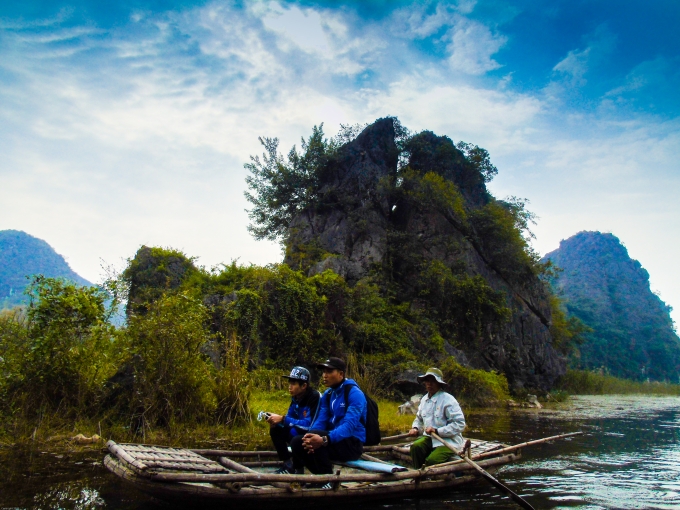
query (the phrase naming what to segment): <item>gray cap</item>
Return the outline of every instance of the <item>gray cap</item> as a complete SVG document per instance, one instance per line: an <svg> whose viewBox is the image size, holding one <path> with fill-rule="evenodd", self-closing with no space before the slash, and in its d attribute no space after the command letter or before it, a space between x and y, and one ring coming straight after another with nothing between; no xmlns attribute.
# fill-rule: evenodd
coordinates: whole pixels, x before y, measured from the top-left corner
<svg viewBox="0 0 680 510"><path fill-rule="evenodd" d="M285 376L281 376L290 380L296 380L304 382L309 382L311 376L309 370L301 366L296 366L292 368L289 376L283 375Z"/></svg>
<svg viewBox="0 0 680 510"><path fill-rule="evenodd" d="M425 374L417 376L417 382L422 383L426 377L431 376L442 386L449 386L443 379L443 375L440 369L434 368L429 368Z"/></svg>

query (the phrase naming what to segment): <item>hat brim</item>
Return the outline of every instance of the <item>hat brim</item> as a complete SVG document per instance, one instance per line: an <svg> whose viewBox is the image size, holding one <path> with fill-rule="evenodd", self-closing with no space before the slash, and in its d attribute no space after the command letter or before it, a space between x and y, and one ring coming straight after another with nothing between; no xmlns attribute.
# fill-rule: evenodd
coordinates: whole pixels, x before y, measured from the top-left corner
<svg viewBox="0 0 680 510"><path fill-rule="evenodd" d="M439 384L443 387L448 387L448 383L445 382L434 375L432 374L423 374L425 375L420 375L416 378L418 382L418 383L422 384L425 380L426 378L431 377Z"/></svg>
<svg viewBox="0 0 680 510"><path fill-rule="evenodd" d="M318 368L327 368L335 370L340 370L344 371L344 369L328 364L322 363L320 363L315 366Z"/></svg>
<svg viewBox="0 0 680 510"><path fill-rule="evenodd" d="M294 381L298 381L308 383L309 381L305 379L297 378L292 377L287 375L281 375L281 377L286 379Z"/></svg>

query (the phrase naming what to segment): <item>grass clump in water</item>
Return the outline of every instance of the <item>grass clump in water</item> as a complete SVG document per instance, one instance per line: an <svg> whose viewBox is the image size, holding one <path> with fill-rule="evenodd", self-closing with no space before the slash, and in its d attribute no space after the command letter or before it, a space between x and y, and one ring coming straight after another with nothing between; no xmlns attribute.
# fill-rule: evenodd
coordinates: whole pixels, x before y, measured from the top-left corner
<svg viewBox="0 0 680 510"><path fill-rule="evenodd" d="M680 385L664 382L648 381L642 382L623 379L596 371L578 370L570 370L558 381L558 388L571 394L586 395L631 394L680 395Z"/></svg>

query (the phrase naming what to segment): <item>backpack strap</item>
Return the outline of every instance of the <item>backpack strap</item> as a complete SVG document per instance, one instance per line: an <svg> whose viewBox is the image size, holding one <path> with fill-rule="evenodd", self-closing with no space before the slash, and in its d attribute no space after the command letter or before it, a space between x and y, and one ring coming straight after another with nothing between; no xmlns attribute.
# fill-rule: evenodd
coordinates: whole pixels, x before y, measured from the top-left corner
<svg viewBox="0 0 680 510"><path fill-rule="evenodd" d="M348 409L348 396L353 386L349 385L345 385L344 390L344 394L345 408ZM362 413L360 417L360 423L365 427L366 427L366 423ZM359 391L363 393L363 392L357 385L356 387Z"/></svg>

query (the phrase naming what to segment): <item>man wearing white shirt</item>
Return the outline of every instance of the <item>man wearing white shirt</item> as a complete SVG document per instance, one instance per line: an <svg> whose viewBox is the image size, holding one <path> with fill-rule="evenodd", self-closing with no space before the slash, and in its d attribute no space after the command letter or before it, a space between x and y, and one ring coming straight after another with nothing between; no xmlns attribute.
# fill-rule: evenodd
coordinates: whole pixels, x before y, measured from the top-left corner
<svg viewBox="0 0 680 510"><path fill-rule="evenodd" d="M409 435L413 436L424 435L411 445L410 452L415 470L425 465L433 465L449 461L455 455L448 447L439 441L430 437L430 434L435 433L451 446L459 450L463 448L464 444L462 433L466 425L463 413L456 399L444 390L448 385L443 379L443 373L438 368L431 368L423 375L418 376L417 380L425 385L427 393L421 401Z"/></svg>

